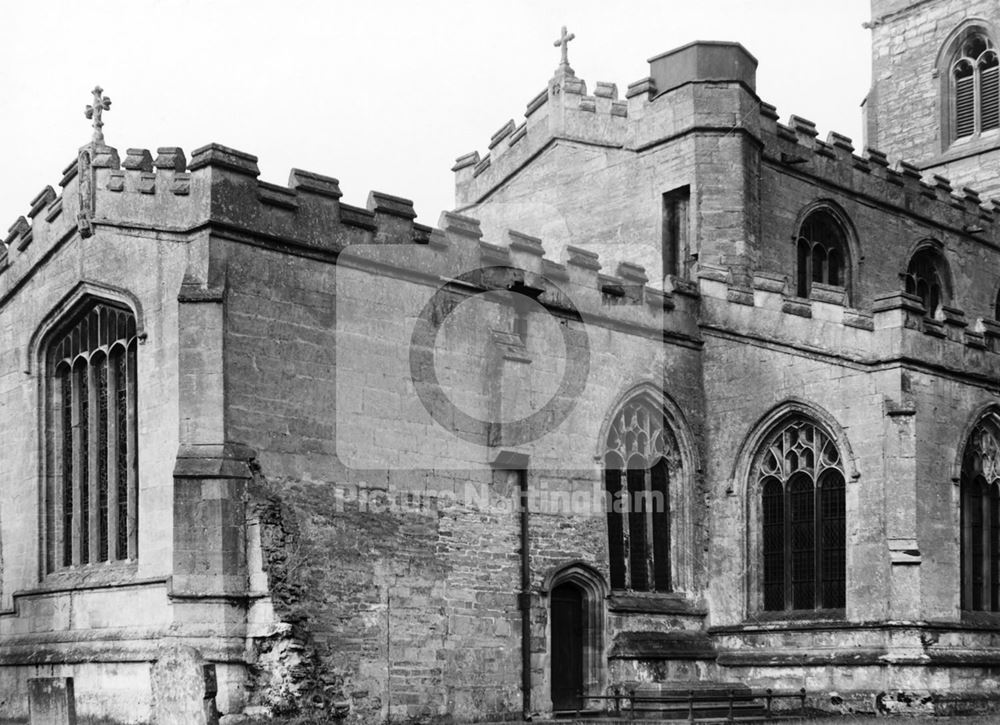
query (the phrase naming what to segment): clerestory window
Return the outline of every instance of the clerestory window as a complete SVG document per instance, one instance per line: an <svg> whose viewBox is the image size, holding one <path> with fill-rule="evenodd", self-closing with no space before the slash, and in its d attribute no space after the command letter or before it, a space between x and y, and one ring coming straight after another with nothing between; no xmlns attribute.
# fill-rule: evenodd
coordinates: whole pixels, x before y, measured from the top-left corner
<svg viewBox="0 0 1000 725"><path fill-rule="evenodd" d="M796 240L797 260L797 296L807 298L811 295L813 282L848 288L848 259L846 234L841 224L829 210L821 208L810 213L803 221L798 231Z"/></svg>
<svg viewBox="0 0 1000 725"><path fill-rule="evenodd" d="M91 304L52 340L47 348L47 422L46 559L48 572L72 567L137 558L137 516L138 498L137 439L136 324L132 312L107 303Z"/></svg>
<svg viewBox="0 0 1000 725"><path fill-rule="evenodd" d="M904 278L904 288L906 292L920 297L927 316L936 317L942 305L950 303L950 288L946 262L940 251L933 247L925 246L918 250L910 260Z"/></svg>

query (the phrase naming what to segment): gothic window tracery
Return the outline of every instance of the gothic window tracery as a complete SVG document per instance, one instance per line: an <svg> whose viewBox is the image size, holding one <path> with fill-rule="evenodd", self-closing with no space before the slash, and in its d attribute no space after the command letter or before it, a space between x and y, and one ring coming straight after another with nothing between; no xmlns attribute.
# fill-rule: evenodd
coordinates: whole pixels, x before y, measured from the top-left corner
<svg viewBox="0 0 1000 725"><path fill-rule="evenodd" d="M817 209L806 217L799 228L796 241L797 257L797 296L805 298L810 296L813 282L848 288L847 271L847 240L845 232L839 221L827 209Z"/></svg>
<svg viewBox="0 0 1000 725"><path fill-rule="evenodd" d="M668 592L672 590L670 539L670 470L677 470L678 460L676 443L665 423L663 411L646 398L639 398L625 404L612 423L607 440L604 458L611 583L612 589L621 590Z"/></svg>
<svg viewBox="0 0 1000 725"><path fill-rule="evenodd" d="M784 424L769 437L758 456L755 472L757 493L760 497L761 584L762 606L765 611L780 611L822 609L841 609L845 606L846 552L845 480L839 452L833 440L810 420L798 418Z"/></svg>
<svg viewBox="0 0 1000 725"><path fill-rule="evenodd" d="M960 530L961 609L971 611L1000 611L1000 442L1000 427L995 413L981 421L972 432L964 454L960 490Z"/></svg>
<svg viewBox="0 0 1000 725"><path fill-rule="evenodd" d="M104 303L93 304L48 344L48 476L46 495L46 567L49 572L76 566L133 559L137 556L137 495L136 326L132 312Z"/></svg>

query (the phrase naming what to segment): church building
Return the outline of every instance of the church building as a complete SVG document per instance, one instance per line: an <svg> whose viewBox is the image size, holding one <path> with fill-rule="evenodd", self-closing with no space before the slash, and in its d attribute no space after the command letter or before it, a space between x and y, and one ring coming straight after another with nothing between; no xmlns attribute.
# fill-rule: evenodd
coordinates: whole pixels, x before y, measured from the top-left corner
<svg viewBox="0 0 1000 725"><path fill-rule="evenodd" d="M347 723L511 722L610 707L612 694L728 686L806 692L808 707L837 712L935 712L1000 708L1000 200L1000 20L997 0L872 0L872 84L863 103L865 138L857 141L777 110L756 94L757 59L737 42L697 41L650 58L648 76L626 86L580 79L569 64L571 34L562 29L559 66L523 112L454 164L456 206L431 227L419 223L407 198L371 191L364 209L343 203L338 179L293 168L286 186L260 181L256 156L224 146L115 150L101 130L110 105L99 87L90 108L94 138L11 226L0 256L0 537L0 718L24 718L43 687L73 699L77 713L124 723L168 723L171 711L200 724L221 715L309 716Z"/></svg>

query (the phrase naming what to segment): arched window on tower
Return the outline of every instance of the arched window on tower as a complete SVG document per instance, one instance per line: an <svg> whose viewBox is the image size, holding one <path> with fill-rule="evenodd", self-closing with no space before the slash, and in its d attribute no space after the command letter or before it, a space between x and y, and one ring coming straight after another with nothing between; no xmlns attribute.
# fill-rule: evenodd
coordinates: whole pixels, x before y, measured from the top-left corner
<svg viewBox="0 0 1000 725"><path fill-rule="evenodd" d="M671 559L670 458L676 459L676 443L665 423L663 411L642 396L625 404L612 423L605 449L605 481L611 586L615 590L670 592L672 588Z"/></svg>
<svg viewBox="0 0 1000 725"><path fill-rule="evenodd" d="M849 288L849 258L846 232L836 217L828 209L820 208L808 214L801 224L796 237L797 265L797 296L805 298L810 296L813 283Z"/></svg>
<svg viewBox="0 0 1000 725"><path fill-rule="evenodd" d="M950 68L951 91L950 95L951 113L951 141L977 136L986 131L1000 128L1000 64L994 42L982 29L971 28L960 36L955 45Z"/></svg>
<svg viewBox="0 0 1000 725"><path fill-rule="evenodd" d="M949 303L951 293L946 262L941 252L934 247L926 246L918 250L910 260L904 278L904 288L907 293L920 297L928 317L936 317L942 305Z"/></svg>
<svg viewBox="0 0 1000 725"><path fill-rule="evenodd" d="M90 304L57 333L46 346L47 368L47 467L45 545L47 571L137 558L137 501L136 321L131 311L103 302Z"/></svg>
<svg viewBox="0 0 1000 725"><path fill-rule="evenodd" d="M961 480L960 522L961 609L969 611L1000 611L1000 416L992 412L975 427L964 452Z"/></svg>
<svg viewBox="0 0 1000 725"><path fill-rule="evenodd" d="M756 459L754 489L760 498L760 578L761 606L765 611L836 610L845 608L846 556L845 479L839 453L834 441L819 427L809 420L797 417L780 425L767 439Z"/></svg>

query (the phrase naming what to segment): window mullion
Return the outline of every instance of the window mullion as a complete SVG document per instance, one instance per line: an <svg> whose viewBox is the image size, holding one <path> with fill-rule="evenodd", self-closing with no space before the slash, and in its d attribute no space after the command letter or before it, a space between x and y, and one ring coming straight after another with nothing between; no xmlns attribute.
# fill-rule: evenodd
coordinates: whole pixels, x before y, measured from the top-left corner
<svg viewBox="0 0 1000 725"><path fill-rule="evenodd" d="M128 348L127 354L127 372L126 376L127 394L127 474L128 482L127 493L128 497L127 508L128 557L133 560L137 558L138 510L137 468L138 464L137 432L136 359L135 341L133 341Z"/></svg>
<svg viewBox="0 0 1000 725"><path fill-rule="evenodd" d="M646 554L645 561L648 573L647 575L648 589L652 591L656 590L655 544L654 540L655 532L653 528L655 524L654 517L655 502L651 482L651 468L647 467L643 474L643 489L645 497L645 519L646 523L645 542L645 548Z"/></svg>
<svg viewBox="0 0 1000 725"><path fill-rule="evenodd" d="M100 482L99 478L100 470L99 456L100 452L100 420L99 411L100 405L98 384L96 371L92 361L88 361L85 371L88 378L88 391L89 395L88 412L88 448L89 498L88 514L89 544L89 562L96 562L100 560L100 507L99 494Z"/></svg>
<svg viewBox="0 0 1000 725"><path fill-rule="evenodd" d="M45 572L50 573L59 566L63 550L63 504L60 487L61 482L63 429L62 416L62 378L50 374L45 381L47 387L48 409L49 450L53 453L47 460L48 467L46 473L47 484L45 491L46 499L44 511L52 512L47 521L47 548L45 562Z"/></svg>
<svg viewBox="0 0 1000 725"><path fill-rule="evenodd" d="M822 536L823 535L821 499L821 489L817 478L813 483L813 521L814 573L813 577L814 607L818 609L822 608L826 605L823 598L824 578L822 555L824 543Z"/></svg>
<svg viewBox="0 0 1000 725"><path fill-rule="evenodd" d="M981 86L981 70L978 62L975 61L973 71L973 87L974 109L973 113L974 125L974 134L978 136L981 132L982 121L981 117L982 111Z"/></svg>
<svg viewBox="0 0 1000 725"><path fill-rule="evenodd" d="M991 587L992 611L1000 611L1000 569L1000 493L997 488L998 484L994 481L990 486L989 506L991 513L991 524L988 553L991 576Z"/></svg>
<svg viewBox="0 0 1000 725"><path fill-rule="evenodd" d="M118 510L119 506L118 493L118 445L119 447L117 405L119 385L123 383L118 378L117 358L109 355L106 359L107 381L106 391L107 405L107 431L106 438L108 443L106 452L107 488L108 561L115 561L122 557L118 550Z"/></svg>
<svg viewBox="0 0 1000 725"><path fill-rule="evenodd" d="M792 583L792 552L791 529L791 513L790 488L786 479L782 484L783 488L783 529L784 549L783 553L785 610L793 610Z"/></svg>
<svg viewBox="0 0 1000 725"><path fill-rule="evenodd" d="M965 603L967 609L973 609L975 580L974 573L973 543L972 508L974 500L972 493L972 487L975 481L970 481L964 493L964 505L963 509L966 513L965 522L964 552L966 564L965 571L965 590L966 596Z"/></svg>
<svg viewBox="0 0 1000 725"><path fill-rule="evenodd" d="M991 611L992 605L991 548L990 544L992 521L992 508L990 504L989 487L984 484L981 499L982 521L983 522L981 535L982 541L982 590L981 601L983 611Z"/></svg>
<svg viewBox="0 0 1000 725"><path fill-rule="evenodd" d="M632 540L630 528L632 507L634 503L629 492L627 462L620 477L622 498L621 514L623 570L624 584L626 590L633 590L633 569L631 557L631 550Z"/></svg>
<svg viewBox="0 0 1000 725"><path fill-rule="evenodd" d="M83 477L83 462L85 453L82 449L84 437L83 433L82 410L83 393L81 386L82 375L80 369L76 367L70 370L71 386L72 412L72 470L73 474L72 491L72 530L69 534L72 538L72 565L77 566L81 564L84 523L82 519L84 486Z"/></svg>
<svg viewBox="0 0 1000 725"><path fill-rule="evenodd" d="M807 245L808 252L806 258L806 288L805 286L806 297L811 297L811 289L813 281L813 245L811 241Z"/></svg>

